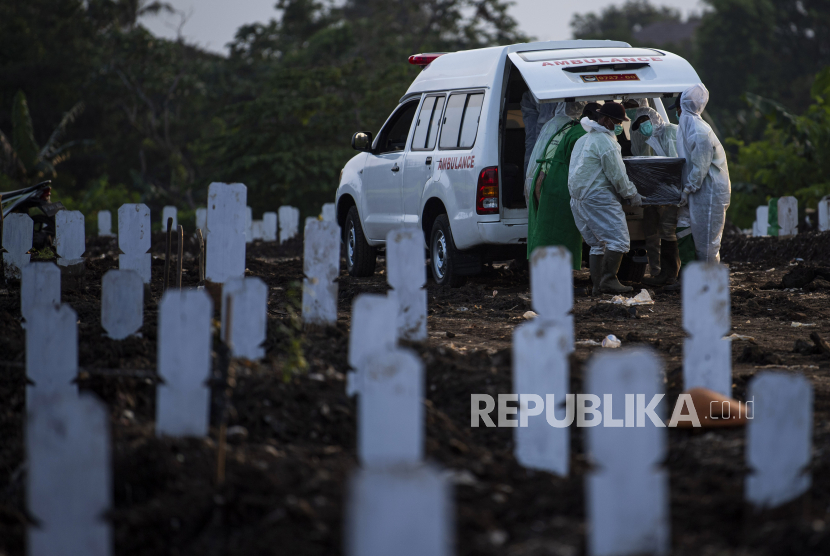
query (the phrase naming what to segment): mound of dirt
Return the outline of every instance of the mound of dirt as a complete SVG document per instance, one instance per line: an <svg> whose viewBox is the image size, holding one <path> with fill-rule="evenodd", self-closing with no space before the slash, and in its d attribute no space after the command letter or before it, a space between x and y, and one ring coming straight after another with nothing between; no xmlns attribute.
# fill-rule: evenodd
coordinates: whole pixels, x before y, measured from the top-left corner
<svg viewBox="0 0 830 556"><path fill-rule="evenodd" d="M721 250L722 260L727 263L743 262L754 263L781 264L797 259L801 259L805 262L809 263L830 264L830 232L800 234L790 239L780 239L776 237L750 237L736 234L724 235Z"/></svg>

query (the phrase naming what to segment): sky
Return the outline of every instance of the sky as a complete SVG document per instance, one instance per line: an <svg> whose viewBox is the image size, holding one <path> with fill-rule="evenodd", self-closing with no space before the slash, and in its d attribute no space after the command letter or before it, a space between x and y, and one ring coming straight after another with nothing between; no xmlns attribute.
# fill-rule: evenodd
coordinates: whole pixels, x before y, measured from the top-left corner
<svg viewBox="0 0 830 556"><path fill-rule="evenodd" d="M165 0L187 16L181 31L187 42L195 43L204 48L218 53L227 54L226 44L232 40L237 29L243 24L268 21L279 14L274 8L277 0ZM510 11L517 20L522 31L541 40L561 40L571 38L570 21L575 13L597 12L609 4L624 4L623 0L516 0ZM178 15L146 16L141 22L156 35L175 39L182 18ZM678 8L685 14L702 11L698 0L651 0L655 4Z"/></svg>

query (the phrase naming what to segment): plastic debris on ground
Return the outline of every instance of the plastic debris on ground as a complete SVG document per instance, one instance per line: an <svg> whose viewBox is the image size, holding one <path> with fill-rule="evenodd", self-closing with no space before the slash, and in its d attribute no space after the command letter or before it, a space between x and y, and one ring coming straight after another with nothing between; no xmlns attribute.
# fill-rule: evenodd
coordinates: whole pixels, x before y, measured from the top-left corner
<svg viewBox="0 0 830 556"><path fill-rule="evenodd" d="M809 323L791 322L791 327L797 328L804 327L813 327L818 326L814 323Z"/></svg>
<svg viewBox="0 0 830 556"><path fill-rule="evenodd" d="M534 318L538 316L534 311L529 311L524 312L523 317L524 319L529 320Z"/></svg>
<svg viewBox="0 0 830 556"><path fill-rule="evenodd" d="M614 296L611 300L600 300L600 302L605 303L621 304L627 307L641 305L652 305L655 303L646 289L641 289L640 293L631 298L627 298L621 295Z"/></svg>
<svg viewBox="0 0 830 556"><path fill-rule="evenodd" d="M578 347L597 347L602 345L601 343L595 340L587 339L589 340L579 340L575 341L575 346Z"/></svg>
<svg viewBox="0 0 830 556"><path fill-rule="evenodd" d="M726 337L725 339L740 341L747 341L753 343L758 343L754 337L740 334L734 333L731 335Z"/></svg>
<svg viewBox="0 0 830 556"><path fill-rule="evenodd" d="M612 334L603 339L601 344L603 348L618 348L621 346L621 342L616 336Z"/></svg>

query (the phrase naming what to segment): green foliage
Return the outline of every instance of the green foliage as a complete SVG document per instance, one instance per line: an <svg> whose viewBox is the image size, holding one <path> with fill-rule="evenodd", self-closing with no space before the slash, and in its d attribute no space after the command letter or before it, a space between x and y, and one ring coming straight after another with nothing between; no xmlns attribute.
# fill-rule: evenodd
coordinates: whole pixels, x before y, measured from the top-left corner
<svg viewBox="0 0 830 556"><path fill-rule="evenodd" d="M110 210L113 215L113 222L115 226L117 219L117 211L121 204L142 202L139 193L122 184L111 184L108 176L105 175L89 183L80 197L74 199L58 190L56 196L68 209L81 211L85 218L85 228L88 235L97 234L97 213L101 210Z"/></svg>
<svg viewBox="0 0 830 556"><path fill-rule="evenodd" d="M610 5L605 8L599 13L575 14L570 24L573 30L573 36L577 39L602 39L623 41L635 44L634 35L635 30L660 21L681 21L681 15L678 10L664 6L658 7L653 5L647 0L628 0L622 6Z"/></svg>
<svg viewBox="0 0 830 556"><path fill-rule="evenodd" d="M830 149L830 67L823 69L816 77L812 89L813 102L807 108L805 113L799 116L789 113L780 103L753 95L747 95L746 100L754 117L767 123L762 140L751 142L733 139L728 142L738 153L730 162L730 174L733 184L732 204L729 210L730 219L741 227L749 227L754 219L756 207L766 203L770 197L792 195L798 198L800 207L815 208L817 200L830 193L830 162L826 154Z"/></svg>
<svg viewBox="0 0 830 556"><path fill-rule="evenodd" d="M293 281L286 292L286 310L288 314L287 323L282 321L279 325L279 332L282 336L280 348L280 353L284 354L283 375L283 380L288 383L294 375L308 372L308 364L304 352L304 342L302 316L302 283Z"/></svg>

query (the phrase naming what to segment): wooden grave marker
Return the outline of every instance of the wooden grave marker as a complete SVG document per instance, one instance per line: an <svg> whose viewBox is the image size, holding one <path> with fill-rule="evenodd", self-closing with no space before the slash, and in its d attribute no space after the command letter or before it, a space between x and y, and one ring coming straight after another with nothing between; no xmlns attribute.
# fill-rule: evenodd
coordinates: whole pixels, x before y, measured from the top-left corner
<svg viewBox="0 0 830 556"><path fill-rule="evenodd" d="M239 183L234 184L212 183L209 188L208 198L206 272L206 280L223 285L229 278L244 277L245 265L246 242L245 239L247 187Z"/></svg>
<svg viewBox="0 0 830 556"><path fill-rule="evenodd" d="M112 232L112 213L108 210L102 210L97 213L98 223L98 235L102 237L110 237L114 235Z"/></svg>
<svg viewBox="0 0 830 556"><path fill-rule="evenodd" d="M322 207L321 214L323 221L337 222L336 213L336 205L333 203L326 203Z"/></svg>
<svg viewBox="0 0 830 556"><path fill-rule="evenodd" d="M778 208L779 238L786 238L795 236L798 232L798 203L796 198L792 196L786 196L778 199Z"/></svg>
<svg viewBox="0 0 830 556"><path fill-rule="evenodd" d="M151 266L152 256L149 252L151 245L151 218L149 208L143 204L123 204L118 211L118 242L121 253L119 257L119 269L137 271L144 284L149 284L151 280Z"/></svg>
<svg viewBox="0 0 830 556"><path fill-rule="evenodd" d="M26 368L27 378L33 383L27 385L27 407L29 407L34 395L44 395L55 393L70 395L77 395L77 389L73 382L77 377L78 357L77 313L67 304L39 304L31 307L26 329Z"/></svg>
<svg viewBox="0 0 830 556"><path fill-rule="evenodd" d="M419 229L410 228L393 230L388 233L386 240L387 280L392 289L387 295L397 306L397 325L399 338L414 341L423 341L427 339L427 315L426 266L423 235Z"/></svg>
<svg viewBox="0 0 830 556"><path fill-rule="evenodd" d="M818 231L822 232L830 230L830 196L826 196L818 202Z"/></svg>
<svg viewBox="0 0 830 556"><path fill-rule="evenodd" d="M253 361L264 357L265 351L262 345L265 341L267 330L267 307L268 287L259 277L246 277L229 279L224 285L222 292L221 333L222 338L229 338L232 346L232 356L243 358ZM227 335L228 309L229 305L232 311L230 336Z"/></svg>
<svg viewBox="0 0 830 556"><path fill-rule="evenodd" d="M246 243L251 243L253 240L252 226L253 226L252 210L250 206L245 206L245 239Z"/></svg>
<svg viewBox="0 0 830 556"><path fill-rule="evenodd" d="M121 340L137 333L143 325L144 297L144 286L141 277L134 270L125 270L111 269L104 274L102 281L101 323L110 339Z"/></svg>
<svg viewBox="0 0 830 556"><path fill-rule="evenodd" d="M34 307L39 305L52 306L60 304L61 296L61 278L60 269L51 262L37 262L26 265L21 272L21 316L27 322Z"/></svg>
<svg viewBox="0 0 830 556"><path fill-rule="evenodd" d="M169 218L172 218L172 229L176 230L178 226L177 215L177 207L168 205L163 207L161 224L163 230L167 230L167 223Z"/></svg>
<svg viewBox="0 0 830 556"><path fill-rule="evenodd" d="M30 263L30 257L28 251L32 249L33 237L33 221L27 214L17 213L11 213L3 219L2 234L2 245L6 252L2 253L5 279L21 279L21 269Z"/></svg>
<svg viewBox="0 0 830 556"><path fill-rule="evenodd" d="M348 360L350 367L355 371L347 373L346 389L347 395L351 396L361 391L366 364L368 357L377 353L395 349L397 342L396 328L397 314L397 305L385 295L373 294L360 294L353 300L349 344Z"/></svg>
<svg viewBox="0 0 830 556"><path fill-rule="evenodd" d="M203 236L206 236L206 231L207 209L201 207L196 209L196 230L202 230Z"/></svg>
<svg viewBox="0 0 830 556"><path fill-rule="evenodd" d="M340 240L339 225L314 219L305 223L304 238L302 317L304 323L320 325L335 325L337 320L338 284L335 280L339 276L340 264Z"/></svg>
<svg viewBox="0 0 830 556"><path fill-rule="evenodd" d="M273 212L265 212L263 215L262 225L263 233L262 241L273 242L277 241L278 228L277 223L277 213Z"/></svg>
<svg viewBox="0 0 830 556"><path fill-rule="evenodd" d="M298 232L299 220L300 214L299 209L291 206L280 206L278 210L279 234L279 241L282 243L296 236Z"/></svg>

